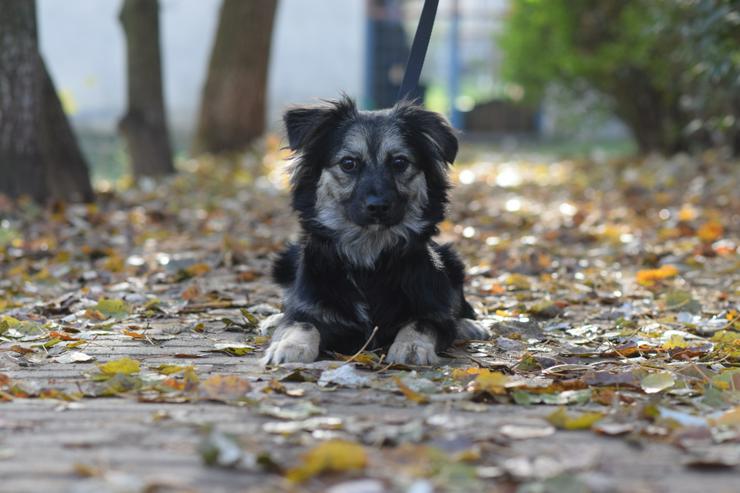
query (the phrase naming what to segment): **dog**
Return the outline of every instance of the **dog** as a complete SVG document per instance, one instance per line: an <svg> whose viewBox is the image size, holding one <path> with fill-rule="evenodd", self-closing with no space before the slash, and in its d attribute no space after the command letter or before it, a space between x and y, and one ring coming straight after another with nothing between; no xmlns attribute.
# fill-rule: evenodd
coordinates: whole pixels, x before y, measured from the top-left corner
<svg viewBox="0 0 740 493"><path fill-rule="evenodd" d="M273 279L284 288L284 313L273 326L274 332L262 364L314 361L324 350L353 355L370 340L369 349L387 348L387 362L411 365L433 365L439 362L438 353L446 349L457 339L488 339L488 332L475 320L476 314L463 295L464 265L450 245L440 245L431 240L445 216L449 186L447 173L458 152L458 140L444 117L405 100L386 110L360 111L347 96L323 105L290 109L283 117L290 149L294 152L291 173L292 208L297 213L301 228L300 239L280 253L273 266Z"/></svg>

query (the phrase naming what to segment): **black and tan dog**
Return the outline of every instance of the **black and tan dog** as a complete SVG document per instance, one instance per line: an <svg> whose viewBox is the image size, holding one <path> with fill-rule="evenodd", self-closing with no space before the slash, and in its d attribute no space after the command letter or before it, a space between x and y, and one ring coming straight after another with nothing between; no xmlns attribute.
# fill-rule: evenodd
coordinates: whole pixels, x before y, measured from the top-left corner
<svg viewBox="0 0 740 493"><path fill-rule="evenodd" d="M292 206L299 216L302 229L300 240L286 249L275 262L273 276L285 289L284 312L263 360L265 364L314 361L322 350L351 354L359 350L378 326L370 348L388 348L387 362L427 365L438 362L437 353L448 348L455 339L487 339L488 333L474 321L475 313L463 296L464 266L450 245L438 245L432 239L445 215L448 188L447 169L457 156L458 144L454 132L441 116L405 101L386 111L358 111L353 101L345 98L322 106L291 109L284 116L290 148L296 153L292 171Z"/></svg>

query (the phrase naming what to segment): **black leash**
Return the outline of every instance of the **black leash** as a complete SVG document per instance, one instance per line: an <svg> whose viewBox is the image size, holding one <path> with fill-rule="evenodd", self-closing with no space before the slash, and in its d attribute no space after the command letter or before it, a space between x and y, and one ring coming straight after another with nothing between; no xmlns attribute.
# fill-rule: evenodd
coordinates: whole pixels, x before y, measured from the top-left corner
<svg viewBox="0 0 740 493"><path fill-rule="evenodd" d="M432 31L438 5L438 0L425 0L406 66L403 81L400 88L397 99L400 101L411 96L417 89L424 61L431 36Z"/></svg>

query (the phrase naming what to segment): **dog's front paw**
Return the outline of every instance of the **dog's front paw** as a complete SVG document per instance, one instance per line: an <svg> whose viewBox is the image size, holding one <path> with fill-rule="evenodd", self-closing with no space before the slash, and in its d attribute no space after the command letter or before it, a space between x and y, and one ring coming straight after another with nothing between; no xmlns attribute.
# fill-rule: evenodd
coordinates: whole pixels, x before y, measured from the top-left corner
<svg viewBox="0 0 740 493"><path fill-rule="evenodd" d="M278 313L269 316L262 321L259 326L259 333L264 336L267 336L274 332L279 327L283 320L284 316L282 313Z"/></svg>
<svg viewBox="0 0 740 493"><path fill-rule="evenodd" d="M320 335L317 329L313 325L305 323L295 323L290 325L278 328L274 335L273 340L267 350L262 360L262 365L296 362L308 363L315 361L319 354L320 340Z"/></svg>
<svg viewBox="0 0 740 493"><path fill-rule="evenodd" d="M490 331L480 322L470 319L459 319L456 323L456 328L457 332L456 336L456 340L488 340L492 337Z"/></svg>
<svg viewBox="0 0 740 493"><path fill-rule="evenodd" d="M438 364L439 360L435 350L436 342L432 335L418 331L415 324L410 324L400 330L396 337L387 354L386 360L391 363L413 365L425 365L425 366Z"/></svg>

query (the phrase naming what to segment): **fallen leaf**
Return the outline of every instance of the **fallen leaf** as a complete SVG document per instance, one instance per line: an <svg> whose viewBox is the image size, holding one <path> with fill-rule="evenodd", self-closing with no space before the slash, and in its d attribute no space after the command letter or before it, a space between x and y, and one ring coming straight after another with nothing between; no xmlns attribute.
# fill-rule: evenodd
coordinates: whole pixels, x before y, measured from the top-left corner
<svg viewBox="0 0 740 493"><path fill-rule="evenodd" d="M201 398L209 400L229 402L243 400L251 387L249 382L235 375L212 375L199 384L199 393Z"/></svg>
<svg viewBox="0 0 740 493"><path fill-rule="evenodd" d="M530 281L525 275L519 274L514 273L507 276L504 282L505 285L515 290L526 290L530 289L531 285Z"/></svg>
<svg viewBox="0 0 740 493"><path fill-rule="evenodd" d="M511 424L503 425L499 430L503 435L516 440L521 440L535 438L541 438L549 436L555 433L555 428L550 425L542 423L543 424Z"/></svg>
<svg viewBox="0 0 740 493"><path fill-rule="evenodd" d="M507 376L500 372L493 372L484 368L471 383L469 388L474 392L486 392L493 395L502 394L506 393L505 385L509 380Z"/></svg>
<svg viewBox="0 0 740 493"><path fill-rule="evenodd" d="M638 284L649 287L655 285L656 282L675 277L679 272L675 266L671 265L664 265L657 269L653 269L641 270L637 272L636 277Z"/></svg>
<svg viewBox="0 0 740 493"><path fill-rule="evenodd" d="M722 236L724 232L724 228L722 224L715 221L711 221L706 223L699 227L697 231L697 237L706 243L711 243L717 240Z"/></svg>
<svg viewBox="0 0 740 493"><path fill-rule="evenodd" d="M691 292L682 290L669 291L664 296L665 309L673 311L682 311L692 313L699 313L701 310L701 304L695 299L693 297Z"/></svg>
<svg viewBox="0 0 740 493"><path fill-rule="evenodd" d="M125 335L137 340L146 340L146 335L139 332L132 331L132 330L125 329L121 332Z"/></svg>
<svg viewBox="0 0 740 493"><path fill-rule="evenodd" d="M82 363L92 361L95 359L94 357L85 353L77 351L68 351L52 359L56 362L64 364L75 363Z"/></svg>
<svg viewBox="0 0 740 493"><path fill-rule="evenodd" d="M157 366L152 369L163 375L170 375L182 372L188 367L186 366L170 364L164 364Z"/></svg>
<svg viewBox="0 0 740 493"><path fill-rule="evenodd" d="M290 482L299 483L325 472L341 472L364 469L368 461L366 452L361 445L343 440L329 440L314 447L302 456L300 465L287 471L286 477Z"/></svg>
<svg viewBox="0 0 740 493"><path fill-rule="evenodd" d="M554 412L547 416L547 420L554 426L561 429L574 430L589 429L597 422L603 418L604 414L600 412L587 412L575 415L570 415L563 406L554 411Z"/></svg>
<svg viewBox="0 0 740 493"><path fill-rule="evenodd" d="M125 318L130 314L131 308L125 301L118 299L113 299L101 298L98 302L92 309L93 310L99 312L107 318Z"/></svg>
<svg viewBox="0 0 740 493"><path fill-rule="evenodd" d="M734 408L727 411L717 418L710 421L714 426L728 426L740 428L740 405Z"/></svg>
<svg viewBox="0 0 740 493"><path fill-rule="evenodd" d="M321 375L318 381L318 385L324 387L331 385L335 385L350 388L357 388L365 386L370 383L370 379L366 376L361 374L355 370L353 366L346 364L331 370L325 370Z"/></svg>
<svg viewBox="0 0 740 493"><path fill-rule="evenodd" d="M645 393L650 394L658 393L674 386L675 382L673 374L666 371L651 374L645 377L641 381L641 387Z"/></svg>
<svg viewBox="0 0 740 493"><path fill-rule="evenodd" d="M120 374L129 375L137 373L141 370L139 361L126 357L115 360L109 361L103 364L99 364L98 367L103 375L113 375Z"/></svg>
<svg viewBox="0 0 740 493"><path fill-rule="evenodd" d="M216 343L214 346L216 352L222 352L231 356L243 356L253 352L255 348L252 346L244 344L228 343Z"/></svg>
<svg viewBox="0 0 740 493"><path fill-rule="evenodd" d="M413 390L405 384L403 382L399 377L395 376L394 375L393 379L396 384L401 391L404 396L409 400L418 404L424 404L429 402L429 398L425 395L419 392Z"/></svg>

